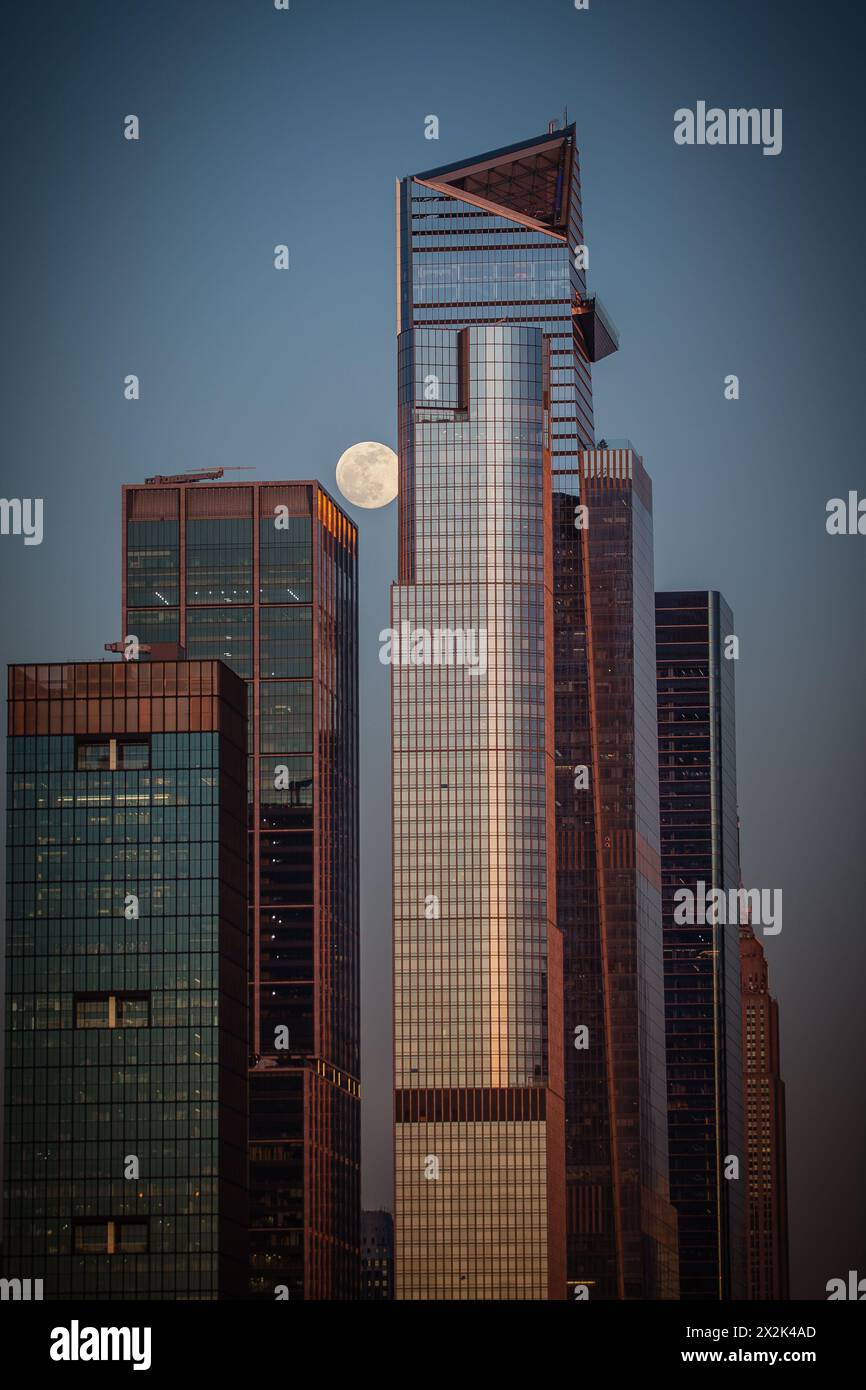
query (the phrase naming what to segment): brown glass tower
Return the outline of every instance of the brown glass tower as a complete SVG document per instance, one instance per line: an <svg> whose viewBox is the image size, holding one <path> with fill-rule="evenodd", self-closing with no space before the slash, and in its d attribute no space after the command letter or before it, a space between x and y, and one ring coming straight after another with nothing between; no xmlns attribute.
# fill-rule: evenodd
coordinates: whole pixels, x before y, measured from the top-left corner
<svg viewBox="0 0 866 1390"><path fill-rule="evenodd" d="M565 947L566 1116L569 1285L591 1299L673 1299L678 1292L676 1215L669 1201L665 1085L665 1056L657 745L651 480L636 450L629 445L580 451L579 498L555 493L556 589L557 909Z"/></svg>
<svg viewBox="0 0 866 1390"><path fill-rule="evenodd" d="M357 737L357 539L354 524L316 482L211 484L178 478L124 488L124 570L123 633L149 643L179 643L189 659L219 656L249 685L250 987L250 1294L262 1298L344 1299L358 1297L360 1196Z"/></svg>
<svg viewBox="0 0 866 1390"><path fill-rule="evenodd" d="M769 994L768 969L764 950L750 924L740 926L740 954L742 997L744 1118L746 1150L746 1218L748 1297L753 1300L789 1299L785 1087L780 1074L778 1002Z"/></svg>

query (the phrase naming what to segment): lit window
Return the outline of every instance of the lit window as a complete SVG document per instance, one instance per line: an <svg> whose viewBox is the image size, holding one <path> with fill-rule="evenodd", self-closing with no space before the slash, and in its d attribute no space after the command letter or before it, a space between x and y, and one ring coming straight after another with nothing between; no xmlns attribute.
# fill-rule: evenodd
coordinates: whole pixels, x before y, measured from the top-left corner
<svg viewBox="0 0 866 1390"><path fill-rule="evenodd" d="M148 1249L148 1222L132 1219L109 1219L107 1220L76 1223L74 1230L74 1251L80 1254L146 1253Z"/></svg>
<svg viewBox="0 0 866 1390"><path fill-rule="evenodd" d="M147 994L110 994L76 996L74 1003L74 1025L76 1029L97 1028L131 1028L150 1027L150 1000Z"/></svg>

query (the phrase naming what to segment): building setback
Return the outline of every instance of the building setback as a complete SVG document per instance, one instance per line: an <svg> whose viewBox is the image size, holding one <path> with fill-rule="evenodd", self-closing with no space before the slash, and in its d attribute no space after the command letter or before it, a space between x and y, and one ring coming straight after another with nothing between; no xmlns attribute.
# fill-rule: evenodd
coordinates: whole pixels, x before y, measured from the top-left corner
<svg viewBox="0 0 866 1390"><path fill-rule="evenodd" d="M747 1297L752 1300L788 1300L789 1294L785 1086L780 1074L779 1025L778 1003L769 992L768 969L763 946L756 937L750 922L740 926L740 953L742 997L745 1136L747 1161Z"/></svg>
<svg viewBox="0 0 866 1390"><path fill-rule="evenodd" d="M148 643L178 642L190 659L219 655L249 684L250 990L250 1295L255 1298L352 1299L359 1293L360 1151L359 1102L357 535L353 524L316 482L216 484L171 479L124 489L124 572L123 633Z"/></svg>
<svg viewBox="0 0 866 1390"><path fill-rule="evenodd" d="M684 888L700 894L699 884L728 891L739 886L734 687L734 658L725 655L728 637L736 635L730 609L720 594L706 591L656 593L657 680L669 1144L671 1197L679 1215L680 1296L687 1300L744 1298L745 1294L745 1155L743 1126L739 926L735 923L715 925L697 920L691 925L674 921L675 893ZM736 1169L738 1177L725 1177L727 1159L737 1159Z"/></svg>
<svg viewBox="0 0 866 1390"><path fill-rule="evenodd" d="M580 508L572 495L554 493L556 548L555 628L557 792L557 917L565 942L566 1126L569 1283L592 1299L675 1299L678 1294L677 1222L669 1197L668 1176L655 668L652 484L639 455L630 447L602 447L580 452Z"/></svg>
<svg viewBox="0 0 866 1390"><path fill-rule="evenodd" d="M242 1298L247 1280L247 1006L246 689L234 673L217 660L184 662L95 662L9 667L8 743L5 1161L5 1276L42 1280L45 1299L196 1300Z"/></svg>

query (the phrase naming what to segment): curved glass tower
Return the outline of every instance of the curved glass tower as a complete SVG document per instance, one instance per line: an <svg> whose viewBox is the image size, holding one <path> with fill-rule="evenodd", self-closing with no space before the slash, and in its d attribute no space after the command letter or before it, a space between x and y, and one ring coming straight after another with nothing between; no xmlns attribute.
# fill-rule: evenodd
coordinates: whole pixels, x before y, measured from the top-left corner
<svg viewBox="0 0 866 1390"><path fill-rule="evenodd" d="M393 664L394 916L396 1038L396 1146L398 1298L548 1298L564 1291L564 1235L561 942L554 920L551 585L549 460L544 446L544 343L537 328L505 326L408 332L400 337L401 456L407 485L401 493L401 580L393 589L392 622L400 644ZM441 382L440 402L428 405L425 393Z"/></svg>

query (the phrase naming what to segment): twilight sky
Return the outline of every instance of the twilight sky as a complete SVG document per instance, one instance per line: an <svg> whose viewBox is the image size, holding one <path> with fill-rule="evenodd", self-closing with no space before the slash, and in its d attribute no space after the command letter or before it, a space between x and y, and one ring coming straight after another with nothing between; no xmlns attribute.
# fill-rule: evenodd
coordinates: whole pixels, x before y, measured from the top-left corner
<svg viewBox="0 0 866 1390"><path fill-rule="evenodd" d="M864 130L856 7L836 0L592 0L585 13L566 0L296 0L282 13L268 0L150 0L145 4L9 0L0 44L3 335L0 386L4 496L44 498L44 544L0 536L3 660L96 659L119 633L120 486L162 471L253 464L256 478L317 478L333 492L336 459L355 440L395 441L394 178L541 134L565 106L578 128L590 277L620 331L621 351L594 371L597 433L632 438L654 479L657 588L720 588L733 608L741 649L737 673L739 788L745 882L784 891L784 932L764 941L780 1012L787 1089L793 1296L824 1298L827 1279L865 1268L863 1088L864 589L866 538L826 535L826 501L866 486L860 427ZM390 977L387 669L379 664L377 633L388 621L388 586L396 575L396 504L378 512L355 511L361 548L364 1205L390 1205ZM709 105L784 108L783 151L773 159L750 147L677 147L672 113L702 99ZM274 244L290 245L291 270L273 270ZM139 143L121 138L127 113L141 119ZM123 378L140 375L141 400L124 401ZM740 401L723 399L726 374L740 376ZM439 116L439 142L424 140L426 115Z"/></svg>

